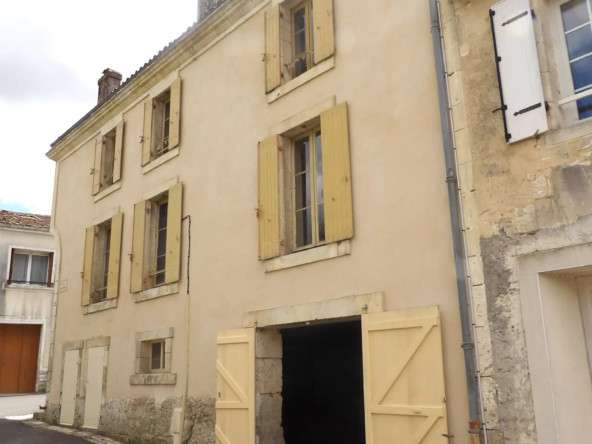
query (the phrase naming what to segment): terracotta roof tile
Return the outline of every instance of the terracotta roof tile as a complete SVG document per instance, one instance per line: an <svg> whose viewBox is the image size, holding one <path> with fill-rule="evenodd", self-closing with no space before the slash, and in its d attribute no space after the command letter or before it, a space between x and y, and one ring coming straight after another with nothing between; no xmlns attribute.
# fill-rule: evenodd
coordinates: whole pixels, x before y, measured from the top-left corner
<svg viewBox="0 0 592 444"><path fill-rule="evenodd" d="M22 213L5 210L0 210L0 226L5 226L18 227L49 230L50 222L51 216L26 213Z"/></svg>

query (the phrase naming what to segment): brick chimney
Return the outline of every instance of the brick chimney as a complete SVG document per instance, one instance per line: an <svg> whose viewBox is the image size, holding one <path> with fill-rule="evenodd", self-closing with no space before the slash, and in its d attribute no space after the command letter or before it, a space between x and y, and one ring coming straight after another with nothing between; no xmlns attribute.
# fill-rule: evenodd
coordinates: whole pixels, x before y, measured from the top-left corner
<svg viewBox="0 0 592 444"><path fill-rule="evenodd" d="M99 90L98 95L98 103L100 103L112 93L116 89L121 85L122 76L120 73L109 68L108 68L103 71L102 77L98 81Z"/></svg>

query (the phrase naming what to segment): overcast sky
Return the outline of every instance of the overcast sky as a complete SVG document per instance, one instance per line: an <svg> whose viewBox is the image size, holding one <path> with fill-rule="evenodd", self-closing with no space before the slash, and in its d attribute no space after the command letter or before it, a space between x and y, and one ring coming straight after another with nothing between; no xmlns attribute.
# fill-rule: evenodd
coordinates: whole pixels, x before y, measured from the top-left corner
<svg viewBox="0 0 592 444"><path fill-rule="evenodd" d="M124 80L131 75L168 43L182 34L197 19L197 0L104 0L97 2L74 0L24 0L2 3L0 15L0 126L3 136L0 145L0 209L47 214L51 213L55 164L45 156L52 142L92 108L96 103L98 91L97 81L106 67L122 72Z"/></svg>

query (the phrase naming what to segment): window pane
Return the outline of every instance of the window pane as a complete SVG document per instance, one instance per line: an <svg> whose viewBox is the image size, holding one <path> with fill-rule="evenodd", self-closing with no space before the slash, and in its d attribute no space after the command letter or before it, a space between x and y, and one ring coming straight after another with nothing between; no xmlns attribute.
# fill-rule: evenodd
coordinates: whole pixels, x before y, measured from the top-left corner
<svg viewBox="0 0 592 444"><path fill-rule="evenodd" d="M307 207L311 205L311 192L310 173L306 172L295 177L295 209L298 210Z"/></svg>
<svg viewBox="0 0 592 444"><path fill-rule="evenodd" d="M32 258L31 279L31 283L43 284L47 284L48 260L48 256L39 256L33 255Z"/></svg>
<svg viewBox="0 0 592 444"><path fill-rule="evenodd" d="M295 142L295 174L305 171L309 169L310 161L309 139L310 138L306 137Z"/></svg>
<svg viewBox="0 0 592 444"><path fill-rule="evenodd" d="M311 213L311 209L307 209L297 212L296 213L296 239L297 247L300 247L312 244L312 230Z"/></svg>
<svg viewBox="0 0 592 444"><path fill-rule="evenodd" d="M564 26L566 32L589 21L589 16L586 3L586 0L573 0L561 6L562 13Z"/></svg>
<svg viewBox="0 0 592 444"><path fill-rule="evenodd" d="M324 201L323 177L323 172L322 167L317 168L316 184L317 198L317 204L319 203L323 203Z"/></svg>
<svg viewBox="0 0 592 444"><path fill-rule="evenodd" d="M159 229L166 228L167 226L167 216L168 204L166 203L162 203L164 204L159 205L159 216L158 227Z"/></svg>
<svg viewBox="0 0 592 444"><path fill-rule="evenodd" d="M592 56L590 56L585 58L571 64L572 73L574 82L574 89L578 92L577 90L588 86L592 84Z"/></svg>
<svg viewBox="0 0 592 444"><path fill-rule="evenodd" d="M296 33L299 31L305 30L306 26L306 16L305 9L304 7L293 13L295 14L294 15L294 32Z"/></svg>
<svg viewBox="0 0 592 444"><path fill-rule="evenodd" d="M570 60L580 57L587 54L592 53L592 29L589 25L585 27L573 32L566 35L567 44L569 56Z"/></svg>
<svg viewBox="0 0 592 444"><path fill-rule="evenodd" d="M164 272L159 274L156 277L156 285L160 285L165 283L165 274Z"/></svg>
<svg viewBox="0 0 592 444"><path fill-rule="evenodd" d="M165 105L165 111L164 116L165 120L170 118L170 101L167 101Z"/></svg>
<svg viewBox="0 0 592 444"><path fill-rule="evenodd" d="M295 33L294 40L294 52L295 56L298 56L307 51L306 44L306 33L303 31L296 34Z"/></svg>
<svg viewBox="0 0 592 444"><path fill-rule="evenodd" d="M165 230L161 230L158 232L157 249L157 256L165 255L166 253L166 237L167 231Z"/></svg>
<svg viewBox="0 0 592 444"><path fill-rule="evenodd" d="M27 281L28 255L20 254L15 254L14 257L12 280L14 282L25 282Z"/></svg>
<svg viewBox="0 0 592 444"><path fill-rule="evenodd" d="M163 255L163 256L157 258L157 266L156 271L161 271L165 270L166 260L166 256Z"/></svg>
<svg viewBox="0 0 592 444"><path fill-rule="evenodd" d="M592 97L587 97L587 98L577 101L578 110L580 119L586 119L592 117Z"/></svg>
<svg viewBox="0 0 592 444"><path fill-rule="evenodd" d="M295 76L297 77L307 71L307 63L306 58L304 58L295 63Z"/></svg>
<svg viewBox="0 0 592 444"><path fill-rule="evenodd" d="M156 343L152 343L152 350L151 369L160 369L161 367L161 351L162 343L160 342L154 342Z"/></svg>
<svg viewBox="0 0 592 444"><path fill-rule="evenodd" d="M316 165L317 167L322 165L322 143L321 132L319 131L315 133L315 140L316 160Z"/></svg>

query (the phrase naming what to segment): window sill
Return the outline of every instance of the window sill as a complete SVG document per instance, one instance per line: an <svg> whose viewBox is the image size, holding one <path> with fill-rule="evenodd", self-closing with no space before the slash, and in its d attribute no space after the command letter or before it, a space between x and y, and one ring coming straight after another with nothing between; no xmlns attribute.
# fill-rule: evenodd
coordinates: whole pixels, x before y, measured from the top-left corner
<svg viewBox="0 0 592 444"><path fill-rule="evenodd" d="M271 103L283 96L320 75L334 68L335 63L334 56L328 59L323 61L305 73L277 88L273 91L267 94L268 103Z"/></svg>
<svg viewBox="0 0 592 444"><path fill-rule="evenodd" d="M150 374L137 374L130 376L130 385L176 385L177 374L173 373L152 373Z"/></svg>
<svg viewBox="0 0 592 444"><path fill-rule="evenodd" d="M179 147L177 147L168 152L160 157L154 160L142 167L142 174L146 174L164 163L178 156L179 154Z"/></svg>
<svg viewBox="0 0 592 444"><path fill-rule="evenodd" d="M345 256L350 254L350 240L343 241L305 250L272 259L265 261L265 272L267 273L280 270L299 266L329 259Z"/></svg>
<svg viewBox="0 0 592 444"><path fill-rule="evenodd" d="M105 197L120 189L121 187L121 181L118 181L99 193L94 196L94 201L95 203L99 201Z"/></svg>
<svg viewBox="0 0 592 444"><path fill-rule="evenodd" d="M549 131L545 134L545 141L547 146L553 146L578 138L590 135L592 134L592 119L586 119L586 120L579 122L572 126Z"/></svg>
<svg viewBox="0 0 592 444"><path fill-rule="evenodd" d="M5 289L12 289L16 290L16 289L39 290L48 290L53 291L54 287L49 287L45 285L20 284L8 284L10 285L5 285Z"/></svg>
<svg viewBox="0 0 592 444"><path fill-rule="evenodd" d="M175 294L179 292L179 282L176 283L168 284L157 287L139 292L134 294L135 302L140 302L157 298L170 295Z"/></svg>
<svg viewBox="0 0 592 444"><path fill-rule="evenodd" d="M115 298L92 304L83 307L83 314L87 315L93 313L110 309L117 307L117 298Z"/></svg>

